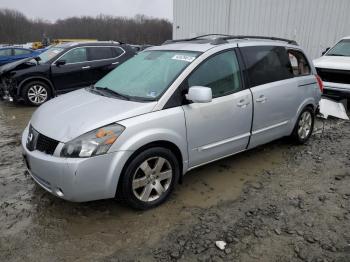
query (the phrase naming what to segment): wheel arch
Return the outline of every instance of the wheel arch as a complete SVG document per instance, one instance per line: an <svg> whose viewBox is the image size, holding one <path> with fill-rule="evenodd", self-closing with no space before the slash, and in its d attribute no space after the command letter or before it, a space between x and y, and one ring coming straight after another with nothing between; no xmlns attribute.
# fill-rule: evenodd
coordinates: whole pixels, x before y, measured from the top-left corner
<svg viewBox="0 0 350 262"><path fill-rule="evenodd" d="M300 115L303 111L304 109L308 107L312 109L315 114L317 107L315 100L311 99L309 99L303 102L299 107L297 111L297 113L292 122L290 133L291 134L293 133L295 126L298 120Z"/></svg>
<svg viewBox="0 0 350 262"><path fill-rule="evenodd" d="M29 82L40 81L45 83L50 87L52 95L53 97L55 94L55 92L53 84L50 80L45 77L39 76L35 76L27 78L23 80L22 80L18 86L17 93L18 96L20 96L25 85L29 83Z"/></svg>
<svg viewBox="0 0 350 262"><path fill-rule="evenodd" d="M172 142L165 140L159 140L151 142L150 142L142 146L135 151L133 153L127 160L124 165L120 174L117 185L117 193L121 185L122 177L124 174L127 167L132 160L139 154L143 151L149 149L149 148L160 147L168 149L172 151L177 159L179 163L179 168L180 172L179 183L182 183L183 171L183 158L180 148Z"/></svg>

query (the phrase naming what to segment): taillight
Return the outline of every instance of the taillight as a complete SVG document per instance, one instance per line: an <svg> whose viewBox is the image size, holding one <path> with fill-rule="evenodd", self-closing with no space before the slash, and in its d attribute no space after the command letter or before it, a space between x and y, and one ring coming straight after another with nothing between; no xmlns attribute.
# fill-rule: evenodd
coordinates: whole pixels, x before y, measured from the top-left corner
<svg viewBox="0 0 350 262"><path fill-rule="evenodd" d="M323 93L324 85L322 80L319 75L315 75L319 86L321 92Z"/></svg>

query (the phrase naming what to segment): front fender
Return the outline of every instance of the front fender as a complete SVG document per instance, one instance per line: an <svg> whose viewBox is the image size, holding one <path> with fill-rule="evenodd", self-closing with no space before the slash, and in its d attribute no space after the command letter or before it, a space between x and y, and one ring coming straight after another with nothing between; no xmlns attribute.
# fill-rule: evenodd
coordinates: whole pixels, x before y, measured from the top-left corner
<svg viewBox="0 0 350 262"><path fill-rule="evenodd" d="M187 139L184 113L182 107L177 107L158 111L138 116L119 122L119 123L127 128L125 130L111 148L109 152L122 151L130 151L134 152L140 148L148 144L160 141L164 141L172 143L178 148L181 153L183 161L183 167L187 166L188 160Z"/></svg>

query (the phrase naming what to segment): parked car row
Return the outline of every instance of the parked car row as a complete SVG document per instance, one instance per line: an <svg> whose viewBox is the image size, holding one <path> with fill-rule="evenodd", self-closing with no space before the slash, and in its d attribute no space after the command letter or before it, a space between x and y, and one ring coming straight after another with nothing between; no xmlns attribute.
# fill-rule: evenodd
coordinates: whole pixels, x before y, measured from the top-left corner
<svg viewBox="0 0 350 262"><path fill-rule="evenodd" d="M136 54L133 48L126 44L111 41L105 42L100 41L98 42L72 43L68 43L57 45L40 54L34 59L31 57L14 62L0 67L0 75L2 82L2 94L15 100L24 100L27 104L38 106L44 103L51 98L57 95L71 91L94 84L105 75Z"/></svg>
<svg viewBox="0 0 350 262"><path fill-rule="evenodd" d="M25 161L31 176L41 187L56 196L71 201L80 202L117 197L134 208L145 209L157 206L167 199L176 185L188 171L205 164L252 148L282 137L289 136L298 144L306 143L312 134L315 116L322 93L323 85L312 63L293 40L245 36L219 36L215 35L168 42L160 46L150 48L136 55L125 46L111 43L65 46L59 46L42 54L37 65L28 65L10 77L15 81L13 95L22 95L34 104L39 102L30 98L32 94L41 96L40 87L45 90L45 102L53 91L70 85L69 90L82 85L76 82L75 67L79 72L79 80L87 72L84 84L92 83L91 74L104 73L119 63L118 67L91 86L55 98L41 106L34 113L22 136L22 144ZM43 72L44 81L38 80L22 83L26 72ZM97 69L100 62L103 68ZM72 68L67 72L68 65Z"/></svg>
<svg viewBox="0 0 350 262"><path fill-rule="evenodd" d="M35 57L39 55L43 52L47 50L45 49L41 49L35 50L24 48L6 46L8 47L1 47L0 50L0 66L19 60L31 57Z"/></svg>

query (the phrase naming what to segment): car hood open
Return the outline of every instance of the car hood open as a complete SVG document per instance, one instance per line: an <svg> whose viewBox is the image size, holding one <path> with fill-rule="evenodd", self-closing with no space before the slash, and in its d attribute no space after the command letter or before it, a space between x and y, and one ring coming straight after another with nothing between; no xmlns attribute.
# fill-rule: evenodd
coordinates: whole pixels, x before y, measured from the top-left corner
<svg viewBox="0 0 350 262"><path fill-rule="evenodd" d="M84 89L82 89L59 97L47 102L38 108L32 117L31 124L38 132L48 137L61 142L67 142L85 133L103 126L129 118L151 112L158 102L136 102L107 97L92 93Z"/></svg>
<svg viewBox="0 0 350 262"><path fill-rule="evenodd" d="M19 66L29 61L35 59L32 57L28 58L27 58L15 61L4 65L0 67L0 76L7 72L8 72L15 69Z"/></svg>
<svg viewBox="0 0 350 262"><path fill-rule="evenodd" d="M341 70L350 70L350 57L340 56L323 56L319 58L314 60L313 62L315 67L318 68L332 69Z"/></svg>

